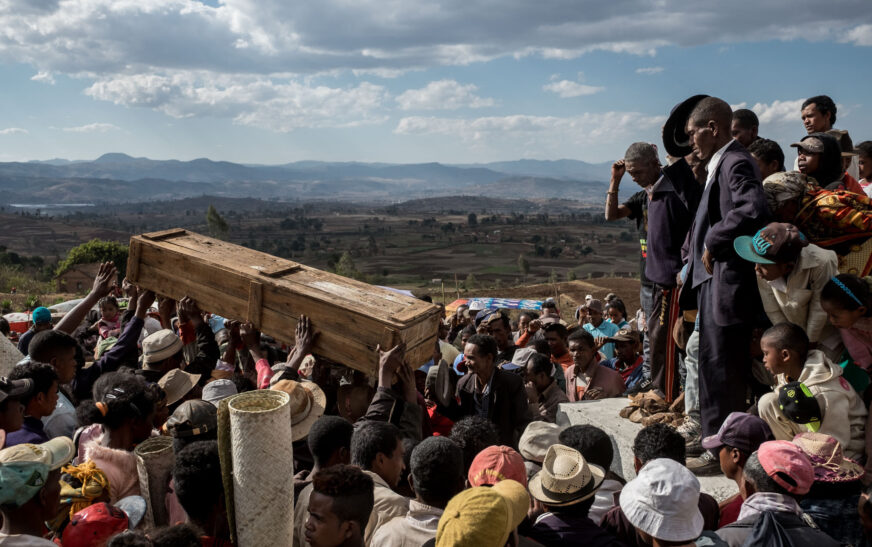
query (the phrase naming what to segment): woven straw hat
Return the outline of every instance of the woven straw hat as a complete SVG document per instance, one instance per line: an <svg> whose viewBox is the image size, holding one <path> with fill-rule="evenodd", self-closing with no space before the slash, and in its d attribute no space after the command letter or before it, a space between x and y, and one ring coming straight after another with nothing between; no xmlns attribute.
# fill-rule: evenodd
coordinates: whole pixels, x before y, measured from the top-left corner
<svg viewBox="0 0 872 547"><path fill-rule="evenodd" d="M832 483L837 482L848 482L860 479L864 474L863 467L850 459L844 458L840 442L831 436L817 432L804 432L795 436L793 441L807 456L813 467L815 481Z"/></svg>
<svg viewBox="0 0 872 547"><path fill-rule="evenodd" d="M0 376L5 377L9 375L16 364L24 358L24 356L9 339L4 336L0 335Z"/></svg>
<svg viewBox="0 0 872 547"><path fill-rule="evenodd" d="M542 470L533 477L529 484L530 494L536 499L550 506L564 506L576 504L589 498L594 495L604 479L605 471L596 465L588 464L579 452L565 445L555 444L548 449L542 466Z"/></svg>
<svg viewBox="0 0 872 547"><path fill-rule="evenodd" d="M319 386L313 382L306 381L300 382L289 380L281 380L269 389L287 393L290 397L292 432L292 440L295 442L307 437L308 433L315 421L323 415L326 407L326 396Z"/></svg>
<svg viewBox="0 0 872 547"><path fill-rule="evenodd" d="M147 502L147 509L145 517L146 524L150 526L161 526L170 524L165 500L175 460L172 437L164 436L156 436L148 439L138 445L134 450L137 461L137 470L139 478L140 492Z"/></svg>
<svg viewBox="0 0 872 547"><path fill-rule="evenodd" d="M275 390L255 390L232 396L220 402L218 412L218 438L222 472L232 542L241 547L254 547L266 545L289 545L293 543L293 458L291 412L291 396L286 392Z"/></svg>

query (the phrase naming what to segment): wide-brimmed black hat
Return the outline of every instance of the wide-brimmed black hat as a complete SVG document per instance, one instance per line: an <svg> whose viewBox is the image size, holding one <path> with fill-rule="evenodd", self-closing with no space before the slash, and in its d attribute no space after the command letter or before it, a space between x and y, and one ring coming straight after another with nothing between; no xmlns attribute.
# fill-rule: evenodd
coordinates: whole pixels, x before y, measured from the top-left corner
<svg viewBox="0 0 872 547"><path fill-rule="evenodd" d="M699 101L710 96L703 94L699 94L691 97L676 105L671 111L668 119L663 127L663 141L665 149L670 156L677 157L682 157L687 155L692 151L692 147L685 129L689 116Z"/></svg>

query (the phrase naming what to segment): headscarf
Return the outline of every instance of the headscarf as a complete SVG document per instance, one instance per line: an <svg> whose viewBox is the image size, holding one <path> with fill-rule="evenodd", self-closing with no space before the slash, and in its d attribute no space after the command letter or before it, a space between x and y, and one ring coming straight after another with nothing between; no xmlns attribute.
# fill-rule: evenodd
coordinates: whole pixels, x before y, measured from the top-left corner
<svg viewBox="0 0 872 547"><path fill-rule="evenodd" d="M799 199L804 196L810 188L815 186L814 181L798 171L792 171L788 172L778 172L771 175L763 181L763 187L767 200L770 211L773 213L778 210L783 203Z"/></svg>
<svg viewBox="0 0 872 547"><path fill-rule="evenodd" d="M844 174L844 170L842 166L841 149L838 141L832 136L827 133L817 132L808 135L803 138L801 142L809 138L813 137L818 139L823 143L824 149L819 158L818 169L813 173L807 175L817 180L822 187L826 187L833 183L840 183Z"/></svg>

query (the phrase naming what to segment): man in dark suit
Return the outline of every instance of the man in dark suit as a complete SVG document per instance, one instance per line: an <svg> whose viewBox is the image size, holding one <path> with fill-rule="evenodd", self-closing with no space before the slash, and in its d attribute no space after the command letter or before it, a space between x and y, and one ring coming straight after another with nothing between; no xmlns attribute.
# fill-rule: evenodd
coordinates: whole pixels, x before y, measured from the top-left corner
<svg viewBox="0 0 872 547"><path fill-rule="evenodd" d="M762 188L758 166L743 146L731 137L732 110L725 101L713 97L705 97L698 102L688 117L685 128L694 152L703 161L709 163L706 184L689 237L688 271L684 286L683 299L695 293L699 310L700 328L699 370L700 410L703 437L715 434L730 412L747 410L746 398L751 364L750 349L752 326L762 307L753 268L739 257L733 247L733 240L740 235L751 235L768 223L770 215ZM717 457L707 452L687 466L698 472L718 468Z"/></svg>
<svg viewBox="0 0 872 547"><path fill-rule="evenodd" d="M464 347L465 362L470 372L460 379L457 386L457 395L459 399L459 408L454 409L457 418L469 415L478 415L489 419L497 427L501 444L516 448L521 434L531 420L523 378L519 375L496 368L496 359L498 351L495 339L487 335L472 335Z"/></svg>

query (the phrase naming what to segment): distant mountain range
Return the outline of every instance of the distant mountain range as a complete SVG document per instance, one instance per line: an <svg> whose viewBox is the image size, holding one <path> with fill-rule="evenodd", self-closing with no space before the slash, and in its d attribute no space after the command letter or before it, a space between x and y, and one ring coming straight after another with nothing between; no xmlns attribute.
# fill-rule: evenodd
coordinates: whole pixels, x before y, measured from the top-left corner
<svg viewBox="0 0 872 547"><path fill-rule="evenodd" d="M603 202L610 163L593 164L574 160L539 161L532 160L456 165L436 163L406 164L301 161L280 165L239 164L202 158L189 161L137 158L121 153L110 153L91 161L73 161L61 159L42 161L0 163L0 201L7 203L116 203L173 199L204 195L286 200L328 200L393 202L425 197L463 194L501 198L563 198L595 202ZM633 190L631 182L625 185L627 193Z"/></svg>

